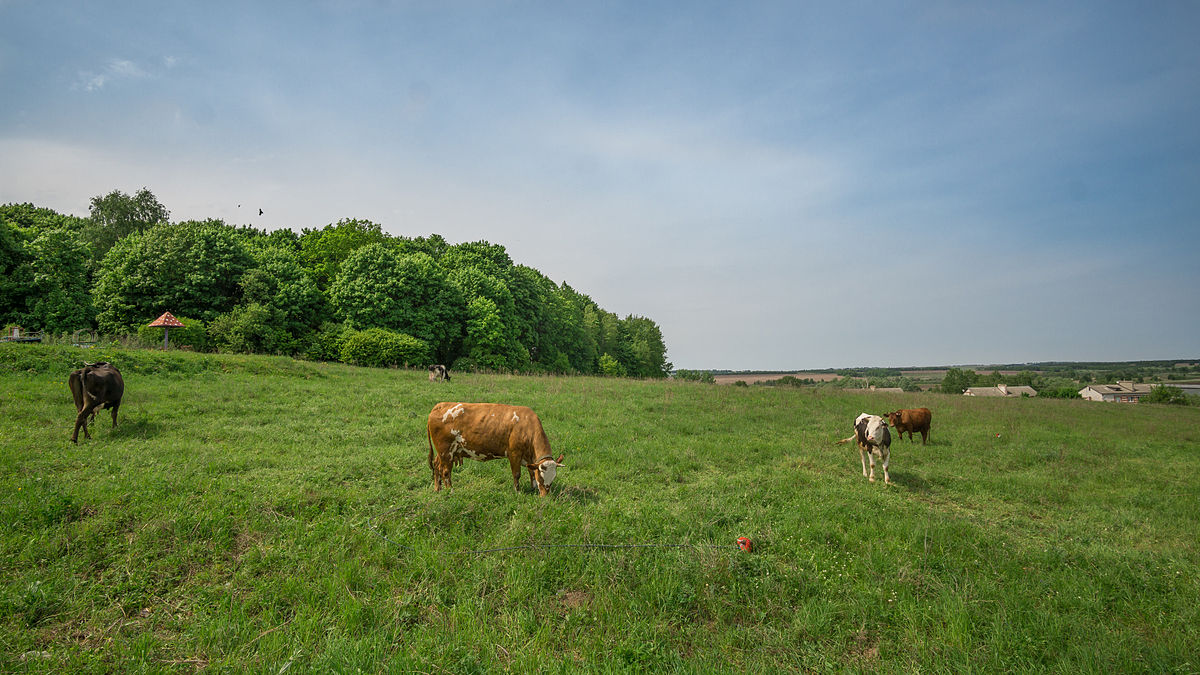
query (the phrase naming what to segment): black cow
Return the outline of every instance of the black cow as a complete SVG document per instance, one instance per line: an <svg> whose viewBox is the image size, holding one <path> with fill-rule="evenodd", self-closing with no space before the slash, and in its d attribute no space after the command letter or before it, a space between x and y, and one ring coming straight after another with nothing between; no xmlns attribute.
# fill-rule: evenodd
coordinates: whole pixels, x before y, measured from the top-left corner
<svg viewBox="0 0 1200 675"><path fill-rule="evenodd" d="M123 379L118 369L107 362L85 363L84 367L71 373L69 377L69 384L77 410L77 415L73 434L71 440L76 444L79 431L82 426L86 440L91 438L88 429L89 415L93 420L98 410L106 408L111 410L114 429L124 389Z"/></svg>
<svg viewBox="0 0 1200 675"><path fill-rule="evenodd" d="M441 364L436 364L429 367L429 381L432 382L439 380L450 381L449 367Z"/></svg>

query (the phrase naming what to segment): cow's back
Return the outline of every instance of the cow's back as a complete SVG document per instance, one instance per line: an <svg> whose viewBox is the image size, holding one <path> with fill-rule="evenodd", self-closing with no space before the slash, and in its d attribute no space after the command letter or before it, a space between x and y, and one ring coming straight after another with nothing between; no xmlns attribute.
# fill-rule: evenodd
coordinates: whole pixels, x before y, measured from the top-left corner
<svg viewBox="0 0 1200 675"><path fill-rule="evenodd" d="M931 411L927 408L920 408L918 409L910 409L902 411L902 415L904 423L907 427L915 431L929 430L931 422Z"/></svg>
<svg viewBox="0 0 1200 675"><path fill-rule="evenodd" d="M118 369L110 364L105 363L97 366L88 366L72 372L69 381L77 410L83 408L86 400L91 399L107 404L119 403L123 395L123 379Z"/></svg>
<svg viewBox="0 0 1200 675"><path fill-rule="evenodd" d="M536 414L529 407L489 403L441 402L434 406L428 418L427 427L431 439L436 443L440 437L457 440L471 454L499 457L514 453L522 455L531 453L540 448L545 441L541 423Z"/></svg>

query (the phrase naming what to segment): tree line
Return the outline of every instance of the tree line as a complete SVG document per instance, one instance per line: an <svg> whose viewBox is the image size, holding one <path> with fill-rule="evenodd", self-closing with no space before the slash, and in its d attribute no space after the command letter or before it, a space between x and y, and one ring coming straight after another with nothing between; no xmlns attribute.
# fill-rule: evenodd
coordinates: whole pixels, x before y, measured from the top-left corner
<svg viewBox="0 0 1200 675"><path fill-rule="evenodd" d="M660 327L649 318L631 315L621 318L565 283L557 284L532 267L514 263L503 246L485 241L450 244L440 235L409 237L386 234L379 223L349 218L320 228L265 230L213 220L169 222L169 213L147 188L129 196L119 191L92 198L89 218L74 217L29 204L0 205L0 324L59 334L88 329L107 336L138 335L146 342L162 342L162 331L145 325L168 310L188 327L171 331L171 342L203 350L274 354L369 365L421 365L438 361L455 369L593 374L664 378L671 369Z"/></svg>

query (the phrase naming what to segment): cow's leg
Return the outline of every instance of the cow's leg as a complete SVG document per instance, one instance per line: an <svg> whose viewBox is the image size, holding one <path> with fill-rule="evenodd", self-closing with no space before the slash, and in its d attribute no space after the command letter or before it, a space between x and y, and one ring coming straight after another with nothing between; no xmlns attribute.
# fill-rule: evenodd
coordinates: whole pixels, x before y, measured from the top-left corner
<svg viewBox="0 0 1200 675"><path fill-rule="evenodd" d="M115 428L117 424L117 420L118 410L120 405L119 401L118 403L112 404L111 410L112 422L112 427Z"/></svg>
<svg viewBox="0 0 1200 675"><path fill-rule="evenodd" d="M885 477L885 484L891 484L890 477L888 471L888 467L890 459L890 452L886 449L884 449L881 454L883 472Z"/></svg>
<svg viewBox="0 0 1200 675"><path fill-rule="evenodd" d="M922 433L923 445L926 445L929 433L929 429L924 429L920 432Z"/></svg>
<svg viewBox="0 0 1200 675"><path fill-rule="evenodd" d="M863 476L866 477L868 476L867 467L867 462L865 449L860 445L860 458L862 465ZM873 460L872 463L873 466Z"/></svg>
<svg viewBox="0 0 1200 675"><path fill-rule="evenodd" d="M85 407L78 412L74 430L71 441L77 444L78 433L81 427L82 427L86 440L91 438L88 428L88 415L94 415L95 402L89 402Z"/></svg>
<svg viewBox="0 0 1200 675"><path fill-rule="evenodd" d="M875 459L873 451L868 451L867 455L870 465L869 482L875 482L874 470L875 466Z"/></svg>
<svg viewBox="0 0 1200 675"><path fill-rule="evenodd" d="M433 473L435 488L435 492L441 491L443 480L448 488L450 484L448 472L446 468L451 465L449 459L444 453L437 451L433 461Z"/></svg>
<svg viewBox="0 0 1200 675"><path fill-rule="evenodd" d="M511 474L512 472L514 491L519 492L520 490L519 485L521 469L520 459L515 455L509 455Z"/></svg>

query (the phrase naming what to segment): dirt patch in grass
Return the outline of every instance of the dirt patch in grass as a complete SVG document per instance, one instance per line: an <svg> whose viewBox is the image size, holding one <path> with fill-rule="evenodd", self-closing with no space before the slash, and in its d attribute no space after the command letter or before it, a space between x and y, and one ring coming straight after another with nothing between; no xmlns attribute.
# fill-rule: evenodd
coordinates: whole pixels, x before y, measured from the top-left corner
<svg viewBox="0 0 1200 675"><path fill-rule="evenodd" d="M583 590L571 590L562 592L559 599L564 610L571 611L578 609L590 607L593 599L590 592Z"/></svg>

